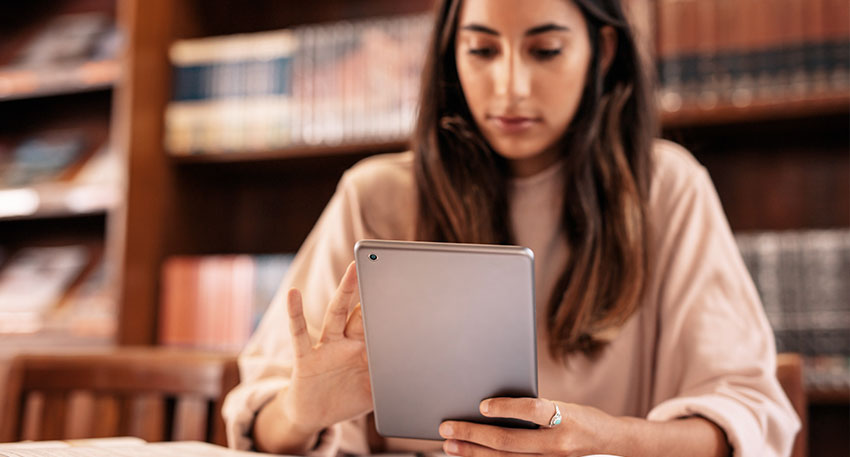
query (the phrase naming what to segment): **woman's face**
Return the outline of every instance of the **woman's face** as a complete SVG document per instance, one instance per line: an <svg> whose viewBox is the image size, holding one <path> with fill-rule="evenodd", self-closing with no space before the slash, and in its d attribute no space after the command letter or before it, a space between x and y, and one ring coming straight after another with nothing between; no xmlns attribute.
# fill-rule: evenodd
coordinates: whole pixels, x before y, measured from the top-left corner
<svg viewBox="0 0 850 457"><path fill-rule="evenodd" d="M569 0L464 0L461 8L456 39L456 64L462 89L477 126L494 150L509 161L514 175L526 176L539 172L558 160L559 154L554 147L569 126L580 102L592 53L585 20L578 6Z"/></svg>

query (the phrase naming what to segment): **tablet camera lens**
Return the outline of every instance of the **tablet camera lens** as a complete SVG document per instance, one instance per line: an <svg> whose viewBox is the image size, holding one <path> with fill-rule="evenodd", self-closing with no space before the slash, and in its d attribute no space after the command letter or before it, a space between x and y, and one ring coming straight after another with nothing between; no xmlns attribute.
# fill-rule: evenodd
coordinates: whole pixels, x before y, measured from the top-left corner
<svg viewBox="0 0 850 457"><path fill-rule="evenodd" d="M369 258L371 259L369 260L376 261L378 257L377 256L376 254L370 254Z"/></svg>

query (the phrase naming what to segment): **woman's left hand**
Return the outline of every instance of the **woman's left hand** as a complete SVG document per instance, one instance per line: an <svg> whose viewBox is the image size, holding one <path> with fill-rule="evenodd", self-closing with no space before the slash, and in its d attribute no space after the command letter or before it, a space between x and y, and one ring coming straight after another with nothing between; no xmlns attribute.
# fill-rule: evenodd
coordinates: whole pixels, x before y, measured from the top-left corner
<svg viewBox="0 0 850 457"><path fill-rule="evenodd" d="M536 398L492 398L480 402L480 412L487 417L514 418L536 423L542 427L538 429L518 429L456 421L445 421L440 425L439 432L447 440L444 444L444 451L449 455L482 456L533 454L576 456L605 453L608 444L624 424L617 418L591 407ZM562 417L561 423L550 428L549 424L556 411L555 404L557 404Z"/></svg>

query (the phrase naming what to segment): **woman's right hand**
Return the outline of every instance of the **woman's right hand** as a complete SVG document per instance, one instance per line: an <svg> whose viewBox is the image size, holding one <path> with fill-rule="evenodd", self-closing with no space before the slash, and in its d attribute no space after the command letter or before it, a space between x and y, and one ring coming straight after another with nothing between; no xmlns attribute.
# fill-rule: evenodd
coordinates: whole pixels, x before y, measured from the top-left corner
<svg viewBox="0 0 850 457"><path fill-rule="evenodd" d="M311 340L303 311L301 295L297 289L291 289L288 294L289 325L294 351L294 362L290 385L282 394L281 402L282 410L289 422L297 431L313 434L336 423L363 415L373 409L361 309L359 304L349 311L358 298L355 265L353 261L348 267L325 313L319 340L314 346Z"/></svg>

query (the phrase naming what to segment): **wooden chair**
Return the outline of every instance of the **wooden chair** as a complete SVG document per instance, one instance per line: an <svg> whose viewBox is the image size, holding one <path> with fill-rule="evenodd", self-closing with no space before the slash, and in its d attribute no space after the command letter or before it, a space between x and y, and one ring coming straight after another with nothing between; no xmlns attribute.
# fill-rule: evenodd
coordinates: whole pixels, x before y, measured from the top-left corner
<svg viewBox="0 0 850 457"><path fill-rule="evenodd" d="M35 440L90 438L112 436L136 436L149 441L196 440L225 445L226 441L220 410L224 395L239 382L235 356L154 348L132 348L100 353L49 355L21 355L13 360L7 386L6 410L0 423L0 442Z"/></svg>
<svg viewBox="0 0 850 457"><path fill-rule="evenodd" d="M808 403L805 389L803 381L803 367L802 358L799 354L791 353L783 353L778 355L777 360L777 377L782 387L792 404L802 424L801 429L796 438L792 452L791 457L806 457L808 454L807 450L808 440Z"/></svg>

